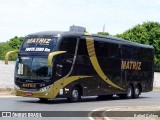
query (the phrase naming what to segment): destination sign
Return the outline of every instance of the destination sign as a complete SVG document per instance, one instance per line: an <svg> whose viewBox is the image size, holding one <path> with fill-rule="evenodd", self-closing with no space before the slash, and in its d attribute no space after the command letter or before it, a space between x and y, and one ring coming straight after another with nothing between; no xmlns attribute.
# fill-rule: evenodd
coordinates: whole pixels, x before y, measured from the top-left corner
<svg viewBox="0 0 160 120"><path fill-rule="evenodd" d="M46 38L30 38L32 39L28 39L26 43L34 43L45 44L49 44L51 40L52 39Z"/></svg>
<svg viewBox="0 0 160 120"><path fill-rule="evenodd" d="M50 52L50 49L46 48L39 48L29 47L31 48L26 48L25 51L43 51Z"/></svg>
<svg viewBox="0 0 160 120"><path fill-rule="evenodd" d="M57 44L57 38L55 37L51 38L26 38L21 49L21 51L31 52L35 51L33 52L51 52L53 49L54 51Z"/></svg>

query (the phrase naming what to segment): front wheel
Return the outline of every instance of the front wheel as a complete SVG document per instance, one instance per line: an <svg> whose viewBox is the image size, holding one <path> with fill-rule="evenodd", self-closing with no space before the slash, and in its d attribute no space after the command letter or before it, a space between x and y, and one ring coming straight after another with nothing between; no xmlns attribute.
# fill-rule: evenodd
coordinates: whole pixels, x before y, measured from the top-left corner
<svg viewBox="0 0 160 120"><path fill-rule="evenodd" d="M71 102L76 102L80 101L81 97L81 95L80 91L78 87L73 87L72 91L71 89L70 97L67 99Z"/></svg>

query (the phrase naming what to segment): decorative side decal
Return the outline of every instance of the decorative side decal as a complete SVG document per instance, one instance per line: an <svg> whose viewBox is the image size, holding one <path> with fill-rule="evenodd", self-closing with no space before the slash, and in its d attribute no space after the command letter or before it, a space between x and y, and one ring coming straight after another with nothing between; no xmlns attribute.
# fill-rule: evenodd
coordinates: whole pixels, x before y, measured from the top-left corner
<svg viewBox="0 0 160 120"><path fill-rule="evenodd" d="M59 92L60 90L61 89L68 85L69 84L75 81L83 78L91 77L93 76L68 76L70 77L63 78L55 82L54 83L52 87L53 87L54 93L54 97L52 98L55 98Z"/></svg>
<svg viewBox="0 0 160 120"><path fill-rule="evenodd" d="M93 38L89 37L86 37L86 40L88 53L90 57L91 62L95 70L100 77L106 82L110 85L114 87L119 89L124 90L124 89L118 86L110 80L108 78L104 73L101 68L98 62L96 55L94 46L94 42Z"/></svg>

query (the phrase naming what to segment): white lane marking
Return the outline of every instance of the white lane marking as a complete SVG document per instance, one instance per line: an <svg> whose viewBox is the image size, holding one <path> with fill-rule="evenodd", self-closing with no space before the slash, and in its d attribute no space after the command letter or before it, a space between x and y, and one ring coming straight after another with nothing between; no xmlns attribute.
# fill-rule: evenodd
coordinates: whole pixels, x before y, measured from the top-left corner
<svg viewBox="0 0 160 120"><path fill-rule="evenodd" d="M12 97L10 98L15 97L19 97L17 96L0 96L0 98L9 98Z"/></svg>
<svg viewBox="0 0 160 120"><path fill-rule="evenodd" d="M119 109L123 108L122 105L121 107L117 107L110 109L104 111L110 111L117 109ZM108 117L105 117L105 112L104 113L103 111L102 116L104 116L104 119L107 120L113 120Z"/></svg>
<svg viewBox="0 0 160 120"><path fill-rule="evenodd" d="M123 106L117 106L113 107L108 107L98 108L94 110L92 110L91 114L90 112L88 116L89 116L91 117L87 117L91 120L94 120L91 116L93 112L96 111L104 110L104 113L106 111L110 111L114 109L118 109ZM103 117L107 120L111 120L107 117ZM105 110L106 109L108 110ZM102 114L103 116L103 113Z"/></svg>
<svg viewBox="0 0 160 120"><path fill-rule="evenodd" d="M91 120L94 120L91 116L94 111L101 111L99 110L107 108L109 107L104 107L102 108L98 108L94 110L91 111L93 112L90 112L88 116L90 117L87 117Z"/></svg>

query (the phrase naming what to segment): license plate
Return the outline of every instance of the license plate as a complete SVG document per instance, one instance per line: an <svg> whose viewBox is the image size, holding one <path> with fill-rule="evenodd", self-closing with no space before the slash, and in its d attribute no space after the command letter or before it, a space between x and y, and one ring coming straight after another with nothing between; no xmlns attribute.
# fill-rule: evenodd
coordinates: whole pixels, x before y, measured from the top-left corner
<svg viewBox="0 0 160 120"><path fill-rule="evenodd" d="M28 96L32 96L33 95L32 92L26 92L25 95Z"/></svg>

